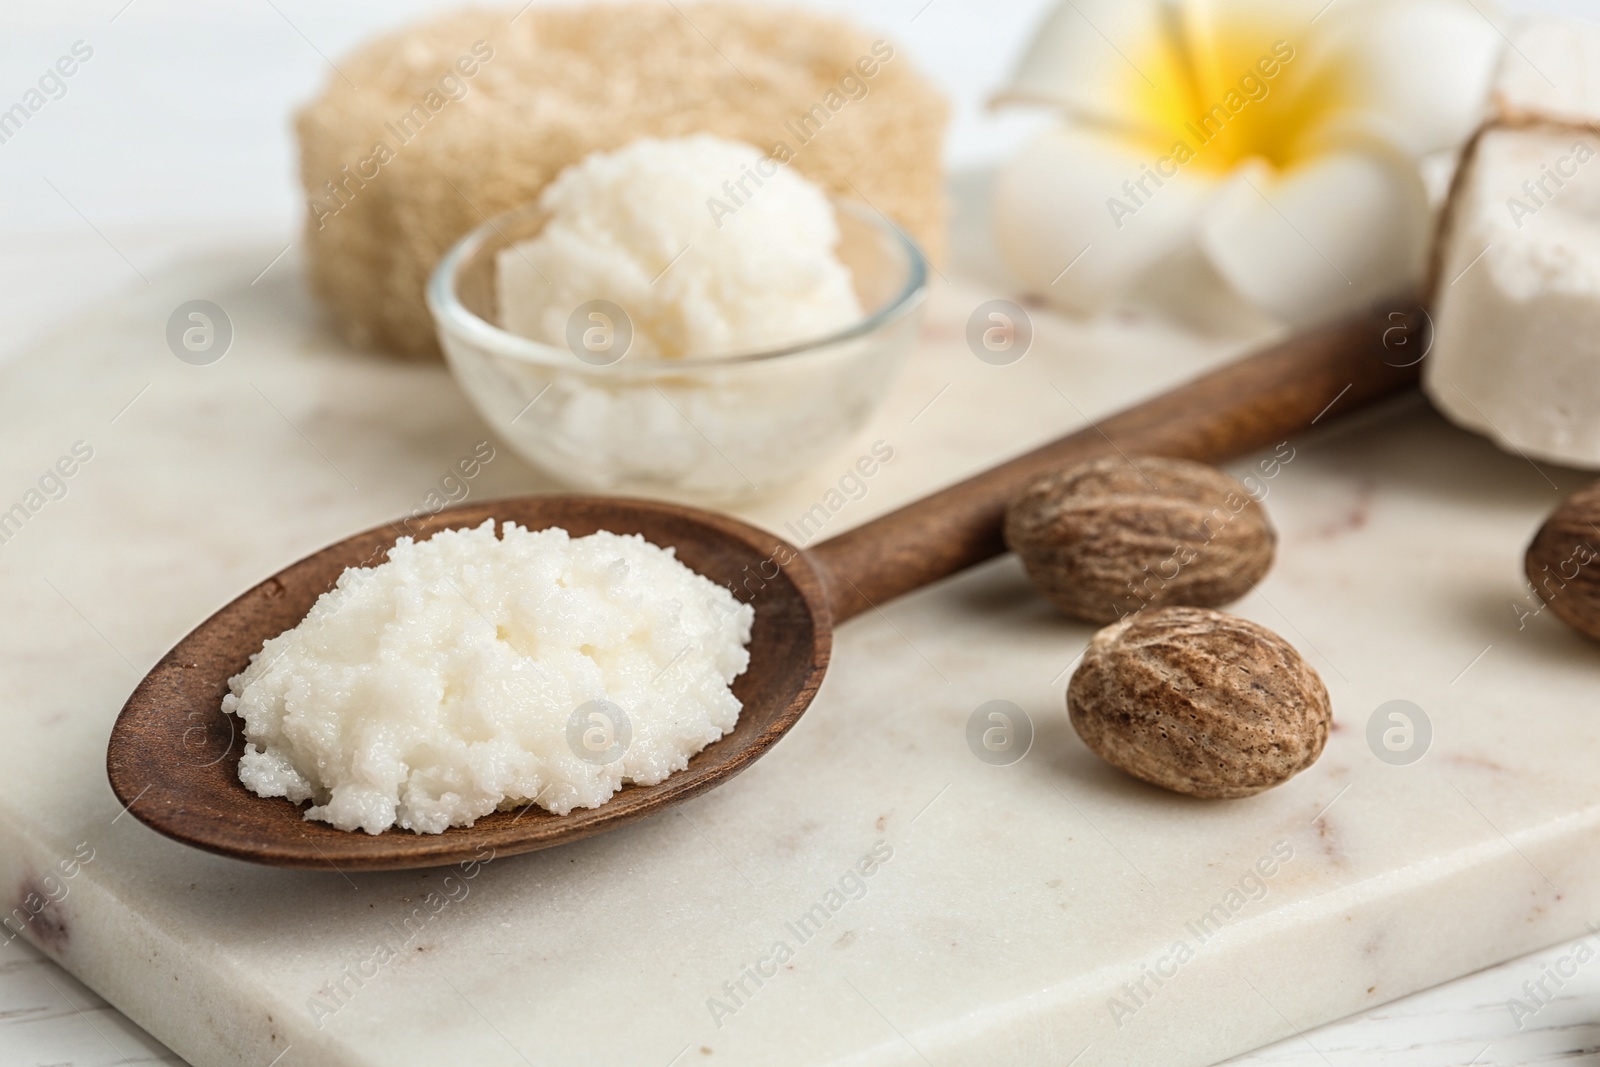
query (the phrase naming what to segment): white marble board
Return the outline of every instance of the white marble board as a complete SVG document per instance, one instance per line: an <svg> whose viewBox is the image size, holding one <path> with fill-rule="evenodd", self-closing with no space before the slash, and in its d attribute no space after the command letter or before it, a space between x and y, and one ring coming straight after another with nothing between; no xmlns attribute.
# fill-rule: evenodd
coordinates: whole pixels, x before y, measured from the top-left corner
<svg viewBox="0 0 1600 1067"><path fill-rule="evenodd" d="M1529 464L1450 428L1416 399L1298 438L1266 501L1283 538L1276 570L1238 609L1299 644L1329 683L1339 725L1319 765L1277 791L1247 801L1201 804L1138 785L1099 763L1076 739L1062 712L1064 676L1091 631L1053 615L1004 559L842 628L825 689L792 734L748 774L662 818L573 846L462 871L379 875L275 871L212 857L166 841L123 815L103 779L105 733L136 679L195 622L259 578L329 541L411 510L487 432L439 369L349 353L330 341L288 267L248 284L273 248L170 271L141 292L107 304L0 370L0 509L7 508L81 440L94 454L0 551L0 700L13 742L0 748L0 904L56 886L23 935L195 1065L587 1062L595 1064L1203 1064L1580 932L1599 911L1600 863L1589 848L1600 789L1587 767L1600 654L1545 613L1518 627L1520 552L1545 512L1583 476ZM1035 350L1010 368L979 363L961 340L968 312L994 294L959 281L940 283L916 358L873 427L806 483L741 511L777 530L810 507L873 440L889 441L896 456L831 522L841 529L1197 371L1227 354L1180 331L1134 322L1082 328L1038 312ZM168 311L197 295L222 303L238 331L232 352L210 368L179 364L161 337ZM995 697L1020 703L1037 728L1032 752L1010 768L979 762L964 741L970 711ZM1427 755L1408 767L1379 762L1364 739L1372 709L1399 697L1425 708L1435 732ZM874 847L893 856L803 944L788 928ZM542 488L540 481L503 449L471 487L474 500ZM781 940L793 955L727 1015L710 1003ZM1229 895L1275 846L1281 859L1249 894ZM1229 918L1202 945L1190 925L1220 904ZM367 964L383 942L402 948L393 963Z"/></svg>

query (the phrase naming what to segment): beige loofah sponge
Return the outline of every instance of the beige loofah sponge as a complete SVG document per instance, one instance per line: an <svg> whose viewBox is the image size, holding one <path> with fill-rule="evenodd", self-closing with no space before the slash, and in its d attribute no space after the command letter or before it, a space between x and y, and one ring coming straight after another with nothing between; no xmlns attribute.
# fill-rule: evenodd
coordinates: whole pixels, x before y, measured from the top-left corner
<svg viewBox="0 0 1600 1067"><path fill-rule="evenodd" d="M350 341L422 357L438 352L422 293L433 264L454 240L490 216L531 201L560 170L597 150L612 150L641 136L672 137L704 131L752 143L839 196L864 200L895 220L937 260L943 253L945 212L939 156L947 106L899 49L847 23L813 13L729 3L678 5L647 3L458 13L376 40L341 62L325 93L297 116L302 178L307 191L311 282ZM726 190L707 189L707 197L736 208L738 174Z"/></svg>

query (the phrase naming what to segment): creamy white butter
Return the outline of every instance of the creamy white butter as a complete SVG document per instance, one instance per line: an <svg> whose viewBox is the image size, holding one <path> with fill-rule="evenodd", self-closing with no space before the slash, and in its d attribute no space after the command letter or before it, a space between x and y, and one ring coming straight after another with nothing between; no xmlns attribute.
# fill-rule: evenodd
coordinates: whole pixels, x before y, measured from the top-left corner
<svg viewBox="0 0 1600 1067"><path fill-rule="evenodd" d="M266 642L247 669L232 680L222 709L243 719L247 746L238 771L242 782L256 794L313 802L305 817L375 834L393 826L434 834L495 811L534 803L558 814L601 804L625 783L653 784L684 768L690 757L732 729L742 708L729 685L747 667L753 609L644 538L601 532L575 539L559 528L533 532L507 522L500 538L490 520L475 529L441 531L422 543L402 538L378 567L348 569L296 627Z"/></svg>
<svg viewBox="0 0 1600 1067"><path fill-rule="evenodd" d="M1600 467L1600 136L1569 130L1493 130L1484 135L1473 170L1461 188L1437 301L1435 347L1424 366L1424 386L1435 405L1455 422L1489 436L1509 450L1579 467Z"/></svg>
<svg viewBox="0 0 1600 1067"><path fill-rule="evenodd" d="M1600 122L1600 29L1576 22L1535 21L1523 30L1503 60L1494 96L1502 119L1531 126L1495 128L1484 133L1453 205L1436 296L1434 349L1423 366L1424 388L1437 407L1455 422L1489 436L1508 450L1579 467L1600 467L1600 135L1567 122Z"/></svg>
<svg viewBox="0 0 1600 1067"><path fill-rule="evenodd" d="M703 134L672 140L641 139L613 152L594 154L563 171L541 194L540 205L548 217L538 236L498 253L496 281L501 326L511 332L566 348L571 314L588 301L606 300L624 309L633 331L630 357L703 357L769 350L824 337L863 318L849 271L834 252L841 236L831 203L819 186L748 145Z"/></svg>

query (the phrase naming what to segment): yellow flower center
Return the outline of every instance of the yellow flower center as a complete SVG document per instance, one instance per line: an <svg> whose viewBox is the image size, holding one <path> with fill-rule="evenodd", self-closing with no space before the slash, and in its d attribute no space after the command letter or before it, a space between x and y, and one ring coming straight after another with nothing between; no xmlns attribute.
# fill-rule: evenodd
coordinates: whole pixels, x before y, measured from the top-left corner
<svg viewBox="0 0 1600 1067"><path fill-rule="evenodd" d="M1305 24L1271 25L1238 10L1216 12L1216 21L1208 25L1184 23L1181 15L1171 8L1164 32L1128 56L1130 68L1125 84L1139 117L1139 133L1153 151L1175 155L1177 164L1213 172L1227 172L1247 158L1257 157L1282 170L1302 160L1307 151L1306 135L1342 103L1337 80L1330 71L1312 78L1294 35L1304 36Z"/></svg>

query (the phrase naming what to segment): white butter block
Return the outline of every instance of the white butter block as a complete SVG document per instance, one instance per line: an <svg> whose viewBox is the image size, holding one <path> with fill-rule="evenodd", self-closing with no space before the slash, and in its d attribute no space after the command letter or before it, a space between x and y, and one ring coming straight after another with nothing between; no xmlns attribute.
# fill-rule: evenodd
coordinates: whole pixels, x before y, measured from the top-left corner
<svg viewBox="0 0 1600 1067"><path fill-rule="evenodd" d="M1600 114L1600 28L1543 20L1525 29L1508 52L1497 80L1497 107L1523 116L1552 116L1531 126L1493 129L1484 135L1461 187L1448 230L1435 302L1436 344L1424 370L1424 387L1434 402L1452 421L1484 434L1511 451L1576 467L1600 467L1600 160L1600 135L1564 123L1567 116Z"/></svg>
<svg viewBox="0 0 1600 1067"><path fill-rule="evenodd" d="M1502 120L1513 122L1541 119L1581 124L1600 119L1600 27L1586 21L1552 17L1530 19L1513 32L1498 71L1493 92L1493 107Z"/></svg>

